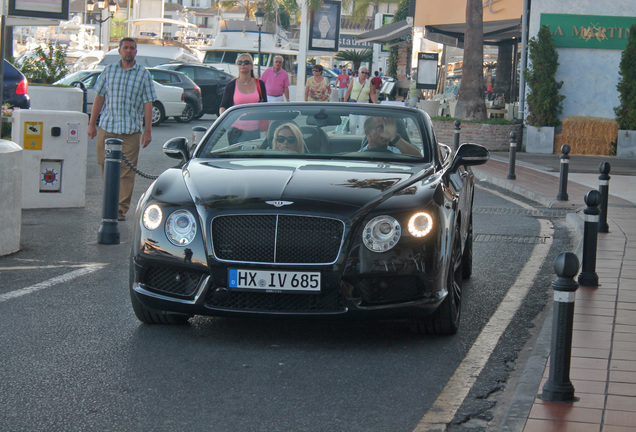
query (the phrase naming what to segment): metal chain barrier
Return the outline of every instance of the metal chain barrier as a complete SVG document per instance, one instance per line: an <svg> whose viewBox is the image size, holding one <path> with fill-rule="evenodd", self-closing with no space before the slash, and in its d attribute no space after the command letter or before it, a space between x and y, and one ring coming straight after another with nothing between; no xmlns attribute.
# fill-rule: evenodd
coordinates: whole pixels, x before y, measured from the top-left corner
<svg viewBox="0 0 636 432"><path fill-rule="evenodd" d="M148 179L153 180L158 178L158 175L150 175L143 172L139 169L127 159L127 158L122 152L122 159L136 174L140 176Z"/></svg>

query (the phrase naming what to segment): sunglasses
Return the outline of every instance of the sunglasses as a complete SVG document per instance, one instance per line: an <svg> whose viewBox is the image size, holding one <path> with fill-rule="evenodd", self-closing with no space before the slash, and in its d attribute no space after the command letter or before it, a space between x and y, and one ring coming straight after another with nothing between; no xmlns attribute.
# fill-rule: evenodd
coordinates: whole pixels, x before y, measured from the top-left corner
<svg viewBox="0 0 636 432"><path fill-rule="evenodd" d="M318 69L314 69L311 71L316 72L320 72L320 70Z"/></svg>
<svg viewBox="0 0 636 432"><path fill-rule="evenodd" d="M246 60L240 60L235 63L240 66L241 65L251 65L252 63L250 61Z"/></svg>
<svg viewBox="0 0 636 432"><path fill-rule="evenodd" d="M287 136L278 135L276 139L277 143L283 144L286 140L289 144L293 144L292 145L297 143L297 140L295 136Z"/></svg>
<svg viewBox="0 0 636 432"><path fill-rule="evenodd" d="M365 71L362 71L359 73L369 75L369 72Z"/></svg>

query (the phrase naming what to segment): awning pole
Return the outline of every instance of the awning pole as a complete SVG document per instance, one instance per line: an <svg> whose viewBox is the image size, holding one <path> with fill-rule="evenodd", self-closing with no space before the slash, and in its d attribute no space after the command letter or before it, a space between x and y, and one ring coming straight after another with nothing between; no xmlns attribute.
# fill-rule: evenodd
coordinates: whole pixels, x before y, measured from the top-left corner
<svg viewBox="0 0 636 432"><path fill-rule="evenodd" d="M521 65L519 96L519 107L518 114L521 121L523 122L525 115L525 85L524 72L527 66L527 56L528 34L528 22L529 4L529 0L523 0L522 19ZM516 69L514 73L516 74Z"/></svg>

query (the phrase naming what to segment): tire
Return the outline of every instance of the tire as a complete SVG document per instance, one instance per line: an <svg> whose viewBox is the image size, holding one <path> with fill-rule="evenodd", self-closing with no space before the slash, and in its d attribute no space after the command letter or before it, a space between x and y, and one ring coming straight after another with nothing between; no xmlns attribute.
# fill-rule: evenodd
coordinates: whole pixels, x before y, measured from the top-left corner
<svg viewBox="0 0 636 432"><path fill-rule="evenodd" d="M193 119L197 120L201 118L205 113L203 109L193 117L195 118Z"/></svg>
<svg viewBox="0 0 636 432"><path fill-rule="evenodd" d="M191 102L187 101L186 102L186 106L181 116L177 116L173 118L180 123L188 123L192 121L195 117L195 113L196 111L195 107Z"/></svg>
<svg viewBox="0 0 636 432"><path fill-rule="evenodd" d="M131 290L130 294L133 311L138 319L142 322L148 324L180 325L184 325L188 323L189 318L191 318L191 315L179 314L162 311L158 311L148 308L141 303L136 296L136 294Z"/></svg>
<svg viewBox="0 0 636 432"><path fill-rule="evenodd" d="M461 242L461 237L459 229L456 229L452 243L451 254L449 258L449 265L446 278L446 289L448 293L446 297L439 307L428 319L416 318L412 319L411 324L411 330L415 333L441 335L452 335L456 333L458 329L461 316L461 310L463 279L462 263Z"/></svg>
<svg viewBox="0 0 636 432"><path fill-rule="evenodd" d="M165 113L163 107L160 103L156 102L153 102L152 111L152 126L156 126L163 122L165 119Z"/></svg>
<svg viewBox="0 0 636 432"><path fill-rule="evenodd" d="M468 229L466 241L464 247L464 252L462 256L462 275L464 279L470 278L472 274L473 248L473 219L471 214L469 225Z"/></svg>

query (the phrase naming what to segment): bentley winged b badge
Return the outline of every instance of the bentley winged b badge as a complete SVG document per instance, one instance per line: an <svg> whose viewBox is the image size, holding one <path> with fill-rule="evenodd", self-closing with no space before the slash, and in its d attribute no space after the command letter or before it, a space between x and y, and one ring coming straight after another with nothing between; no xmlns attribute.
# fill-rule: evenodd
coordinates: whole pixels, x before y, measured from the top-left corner
<svg viewBox="0 0 636 432"><path fill-rule="evenodd" d="M277 200L275 201L266 201L267 204L272 205L276 207L280 207L293 204L293 202L287 201Z"/></svg>

